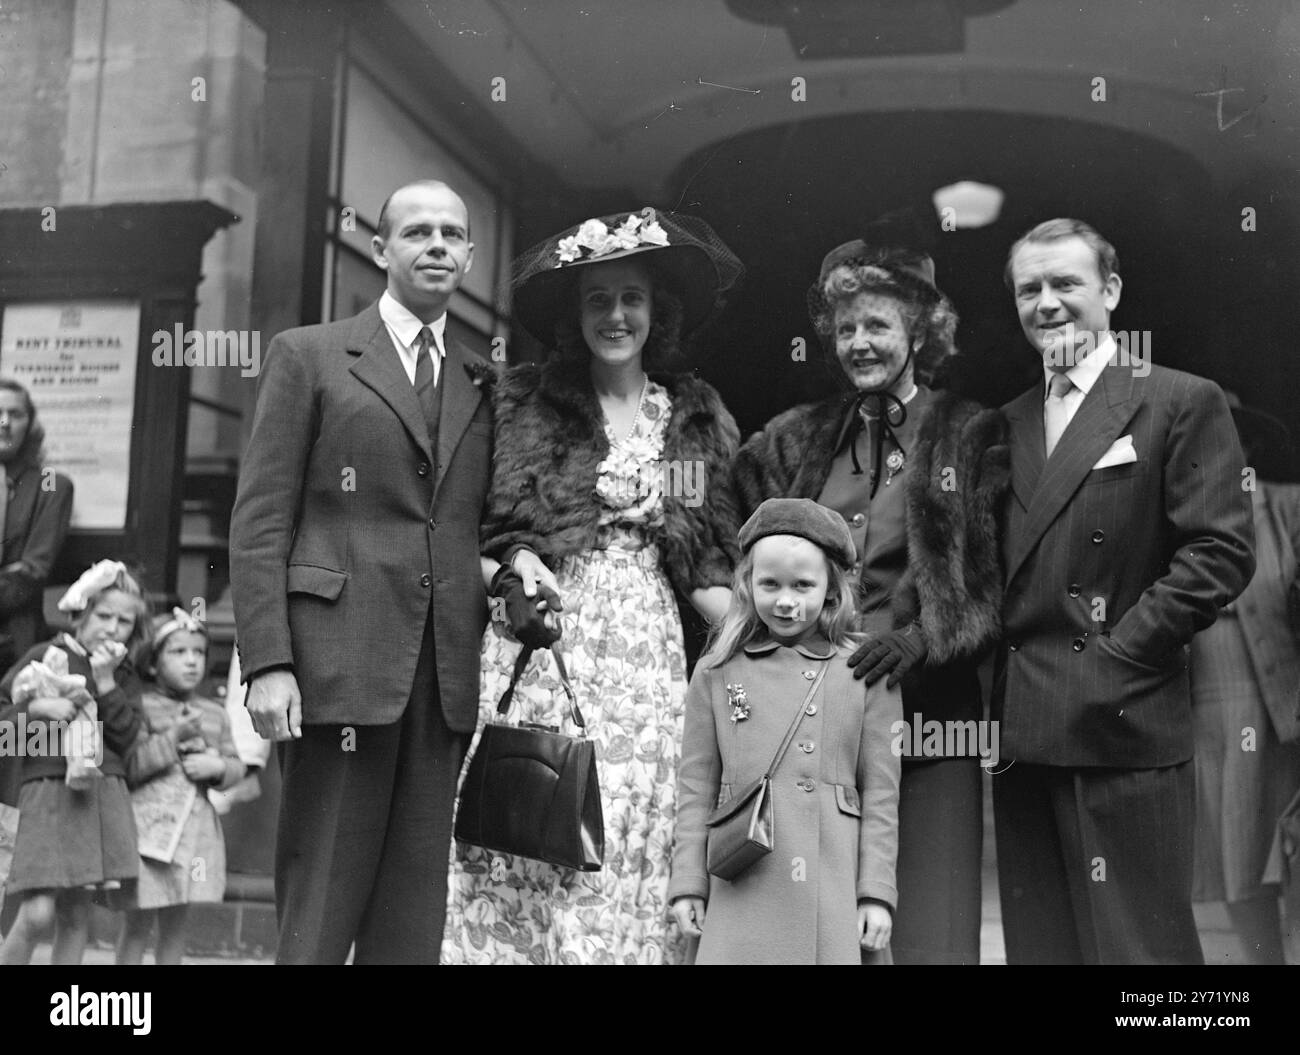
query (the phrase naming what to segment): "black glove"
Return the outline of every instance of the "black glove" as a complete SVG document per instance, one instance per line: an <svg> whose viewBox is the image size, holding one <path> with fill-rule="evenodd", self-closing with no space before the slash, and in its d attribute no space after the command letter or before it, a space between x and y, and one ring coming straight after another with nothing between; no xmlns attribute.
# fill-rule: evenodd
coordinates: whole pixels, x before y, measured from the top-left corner
<svg viewBox="0 0 1300 1055"><path fill-rule="evenodd" d="M545 649L561 637L561 631L547 626L545 622L546 613L538 609L538 601L546 600L551 611L557 611L560 607L560 599L551 588L539 583L536 596L530 599L525 593L521 577L508 565L502 565L494 575L489 590L491 596L504 600L506 618L513 634L524 646L535 649Z"/></svg>
<svg viewBox="0 0 1300 1055"><path fill-rule="evenodd" d="M868 685L872 685L889 672L887 687L893 689L914 665L923 664L928 654L928 648L919 624L913 623L907 626L870 639L856 650L848 660L856 679L865 679Z"/></svg>

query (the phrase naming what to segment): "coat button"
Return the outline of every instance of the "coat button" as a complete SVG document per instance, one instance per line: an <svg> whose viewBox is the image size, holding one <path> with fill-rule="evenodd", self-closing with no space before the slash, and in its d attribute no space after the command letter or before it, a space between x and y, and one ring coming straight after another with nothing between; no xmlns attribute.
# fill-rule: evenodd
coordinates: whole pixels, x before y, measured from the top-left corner
<svg viewBox="0 0 1300 1055"><path fill-rule="evenodd" d="M1020 642L1011 642L1009 645L1009 650L1012 652L1018 652L1020 647Z"/></svg>
<svg viewBox="0 0 1300 1055"><path fill-rule="evenodd" d="M1104 540L1105 536L1104 532L1100 530L1095 530L1091 537L1091 541L1096 544L1101 544Z"/></svg>
<svg viewBox="0 0 1300 1055"><path fill-rule="evenodd" d="M815 746L814 742L809 740L810 741L803 741L798 745L800 750L806 754L810 754L815 750Z"/></svg>
<svg viewBox="0 0 1300 1055"><path fill-rule="evenodd" d="M810 681L815 679L816 675L815 671L804 671L803 676L805 679Z"/></svg>
<svg viewBox="0 0 1300 1055"><path fill-rule="evenodd" d="M866 516L860 512L853 515L851 522L854 527L861 527L866 521Z"/></svg>
<svg viewBox="0 0 1300 1055"><path fill-rule="evenodd" d="M429 463L423 461L418 464L417 471L418 475L422 477L428 476L430 469Z"/></svg>
<svg viewBox="0 0 1300 1055"><path fill-rule="evenodd" d="M812 792L815 787L814 781L810 779L804 779L796 783L796 786L804 792Z"/></svg>
<svg viewBox="0 0 1300 1055"><path fill-rule="evenodd" d="M437 526L436 520L431 516L428 521L429 526L430 530L436 530Z"/></svg>
<svg viewBox="0 0 1300 1055"><path fill-rule="evenodd" d="M1076 583L1071 583L1068 588L1069 597L1076 598L1081 595L1081 586Z"/></svg>
<svg viewBox="0 0 1300 1055"><path fill-rule="evenodd" d="M423 574L420 578L420 586L428 588L431 584L432 580L430 574Z"/></svg>
<svg viewBox="0 0 1300 1055"><path fill-rule="evenodd" d="M816 715L818 708L815 703L809 703L805 710L805 715L812 716Z"/></svg>
<svg viewBox="0 0 1300 1055"><path fill-rule="evenodd" d="M1077 638L1073 640L1071 647L1074 652L1082 652L1085 647L1085 642L1083 638Z"/></svg>

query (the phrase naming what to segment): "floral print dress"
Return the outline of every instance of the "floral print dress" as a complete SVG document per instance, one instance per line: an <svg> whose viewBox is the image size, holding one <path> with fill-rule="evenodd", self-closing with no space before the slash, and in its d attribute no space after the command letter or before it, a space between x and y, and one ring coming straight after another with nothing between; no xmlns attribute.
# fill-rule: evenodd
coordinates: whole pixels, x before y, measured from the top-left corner
<svg viewBox="0 0 1300 1055"><path fill-rule="evenodd" d="M654 964L683 962L686 943L668 916L666 898L676 806L676 777L682 737L686 675L682 630L674 598L653 538L663 522L661 460L672 400L661 386L648 382L632 432L621 440L605 425L611 448L593 483L604 507L599 548L564 560L555 571L564 601L561 645L596 752L606 836L603 870L588 874L453 841L442 963ZM565 699L549 652L538 651L517 688L509 720L564 726ZM483 640L479 730L489 720L508 681L521 646L495 621Z"/></svg>

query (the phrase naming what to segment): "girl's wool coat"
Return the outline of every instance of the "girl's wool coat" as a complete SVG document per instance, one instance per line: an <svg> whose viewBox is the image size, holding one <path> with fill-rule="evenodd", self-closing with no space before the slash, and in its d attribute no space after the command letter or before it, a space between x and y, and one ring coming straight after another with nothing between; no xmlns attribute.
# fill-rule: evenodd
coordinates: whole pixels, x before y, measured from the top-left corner
<svg viewBox="0 0 1300 1055"><path fill-rule="evenodd" d="M517 547L528 546L553 568L562 558L595 548L603 506L595 490L599 465L609 452L601 408L591 383L587 364L562 362L523 364L507 369L493 386L496 432L492 482L481 530L484 554L503 560ZM673 402L662 457L667 477L694 481L695 488L664 486L664 525L659 539L664 569L675 589L685 597L698 588L730 585L732 569L738 557L736 538L739 526L728 473L739 443L738 427L711 385L690 375L651 375L651 379L666 388Z"/></svg>
<svg viewBox="0 0 1300 1055"><path fill-rule="evenodd" d="M894 907L900 760L891 748L892 726L901 719L900 694L880 682L868 689L853 677L846 660L851 650L834 648L825 639L813 638L790 648L770 639L749 644L719 667L698 668L688 690L682 758L678 778L678 809L669 900L689 895L708 899L696 963L860 963L857 917L858 900L873 899ZM732 882L707 874L707 816L765 772L820 668L827 669L773 778L774 849ZM731 698L737 685L745 690L750 715L733 723Z"/></svg>

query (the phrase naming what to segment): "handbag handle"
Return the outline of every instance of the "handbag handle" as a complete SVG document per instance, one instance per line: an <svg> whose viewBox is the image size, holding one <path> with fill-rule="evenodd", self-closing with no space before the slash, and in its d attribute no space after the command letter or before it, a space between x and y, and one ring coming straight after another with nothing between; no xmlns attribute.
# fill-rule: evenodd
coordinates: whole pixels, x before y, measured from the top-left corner
<svg viewBox="0 0 1300 1055"><path fill-rule="evenodd" d="M808 706L821 683L829 666L829 659L817 674L799 708L765 774L764 779L770 780L787 751L806 712Z"/></svg>
<svg viewBox="0 0 1300 1055"><path fill-rule="evenodd" d="M576 727L585 735L586 728L562 653L555 643L550 648L562 686L569 703L570 717ZM517 657L509 683L499 701L496 711L498 717L503 718L508 714L516 686L527 667L534 651L531 646L524 646Z"/></svg>

